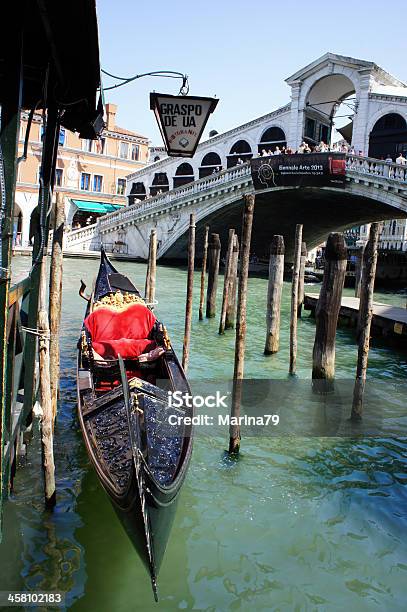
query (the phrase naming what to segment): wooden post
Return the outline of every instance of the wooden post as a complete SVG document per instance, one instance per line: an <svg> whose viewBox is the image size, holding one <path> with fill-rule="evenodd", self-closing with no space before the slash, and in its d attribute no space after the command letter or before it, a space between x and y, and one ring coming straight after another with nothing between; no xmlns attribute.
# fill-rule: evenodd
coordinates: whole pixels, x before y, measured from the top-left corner
<svg viewBox="0 0 407 612"><path fill-rule="evenodd" d="M7 419L11 417L11 408L12 402L7 390L10 374L7 370L8 352L8 331L10 323L9 295L11 280L11 271L10 267L12 254L13 224L13 214L15 203L15 193L17 177L17 165L22 89L23 65L23 25L17 4L11 4L8 8L12 10L12 18L6 27L11 37L9 41L5 46L2 67L3 80L7 85L2 92L1 128L0 135L1 151L4 162L4 176L5 188L0 225L0 334L1 338L0 345L0 541L1 539L2 515L3 500L8 496L9 483L4 466L6 437L5 427Z"/></svg>
<svg viewBox="0 0 407 612"><path fill-rule="evenodd" d="M347 264L347 249L343 234L339 233L331 233L328 238L325 251L325 264L323 280L315 313L316 321L316 331L313 352L313 359L312 378L332 381L335 374L335 342L337 323L339 314Z"/></svg>
<svg viewBox="0 0 407 612"><path fill-rule="evenodd" d="M46 304L47 257L45 252L41 264L39 299L38 323L39 339L39 379L40 401L42 410L41 425L41 431L43 462L44 481L45 489L45 502L47 507L53 507L56 502L55 473L53 450L53 413L51 395L50 364L50 356L49 352L50 342L50 334Z"/></svg>
<svg viewBox="0 0 407 612"><path fill-rule="evenodd" d="M205 279L207 262L208 244L209 225L206 225L205 228L204 243L202 263L201 277L200 292L199 315L199 320L203 321L203 312L205 289Z"/></svg>
<svg viewBox="0 0 407 612"><path fill-rule="evenodd" d="M231 277L234 241L235 230L230 228L229 233L228 247L225 261L224 278L224 283L222 305L219 329L219 334L224 334L225 330L226 318L226 314L230 296L233 289L233 285L234 279Z"/></svg>
<svg viewBox="0 0 407 612"><path fill-rule="evenodd" d="M298 287L298 295L297 312L297 316L301 317L303 303L304 301L304 292L305 294L304 287L305 269L307 258L307 250L306 243L302 241L301 250L300 265Z"/></svg>
<svg viewBox="0 0 407 612"><path fill-rule="evenodd" d="M279 348L280 320L281 301L283 284L285 246L283 236L274 234L270 247L269 273L267 303L267 327L266 340L264 352L267 355L278 352Z"/></svg>
<svg viewBox="0 0 407 612"><path fill-rule="evenodd" d="M239 248L239 240L236 234L234 236L234 242L231 261L231 266L229 279L230 281L230 286L226 311L225 325L225 329L231 329L234 327L234 323L236 311L236 299L238 279Z"/></svg>
<svg viewBox="0 0 407 612"><path fill-rule="evenodd" d="M358 249L356 253L355 274L355 286L354 293L355 297L360 297L361 286L362 278L362 264L363 256L365 248L365 245Z"/></svg>
<svg viewBox="0 0 407 612"><path fill-rule="evenodd" d="M207 293L206 316L208 318L213 318L216 314L216 297L218 281L219 268L221 247L221 243L218 234L213 233L211 236L208 247L208 280Z"/></svg>
<svg viewBox="0 0 407 612"><path fill-rule="evenodd" d="M49 348L50 366L51 399L52 405L53 420L56 418L59 383L60 360L59 345L59 340L61 313L62 297L63 261L63 240L65 216L64 207L64 198L63 193L59 192L56 194L55 215L52 248L50 272L49 307L50 333L50 344Z"/></svg>
<svg viewBox="0 0 407 612"><path fill-rule="evenodd" d="M239 275L236 330L234 373L232 396L231 417L240 417L240 411L244 370L244 358L245 348L246 326L247 292L251 237L255 198L254 194L244 195L244 212L242 224L241 245L241 259ZM229 454L238 454L240 449L240 425L231 424L229 431L230 438L229 443Z"/></svg>
<svg viewBox="0 0 407 612"><path fill-rule="evenodd" d="M149 253L149 257L146 280L146 300L149 304L153 305L155 297L156 275L156 267L157 245L157 232L155 228L151 230L150 239Z"/></svg>
<svg viewBox="0 0 407 612"><path fill-rule="evenodd" d="M296 370L297 344L297 314L298 296L299 278L301 255L302 233L303 226L301 224L297 224L295 234L294 260L293 263L292 279L291 302L290 335L290 354L289 373L294 374Z"/></svg>
<svg viewBox="0 0 407 612"><path fill-rule="evenodd" d="M192 320L193 287L194 273L195 245L195 213L190 214L190 215L189 237L188 244L188 264L187 289L184 338L183 347L182 367L187 372L189 360L189 353L190 339Z"/></svg>
<svg viewBox="0 0 407 612"><path fill-rule="evenodd" d="M377 262L377 249L379 238L379 223L372 223L370 229L369 240L363 254L363 271L359 313L360 319L360 329L356 377L354 389L351 417L352 421L358 421L362 419L363 405L363 399L366 382L366 376L370 343L370 333L373 311L373 302L374 286Z"/></svg>

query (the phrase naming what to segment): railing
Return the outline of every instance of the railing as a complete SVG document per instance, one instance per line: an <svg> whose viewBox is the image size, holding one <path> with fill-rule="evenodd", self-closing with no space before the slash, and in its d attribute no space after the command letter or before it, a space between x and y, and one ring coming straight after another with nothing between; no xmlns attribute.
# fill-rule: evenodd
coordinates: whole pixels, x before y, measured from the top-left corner
<svg viewBox="0 0 407 612"><path fill-rule="evenodd" d="M201 194L214 188L226 184L232 184L237 181L239 182L246 177L251 178L250 166L249 162L209 176L201 179L189 184L148 199L137 206L130 206L125 209L111 213L98 220L98 224L101 230L103 230L112 225L119 224L143 215L157 209L158 210L170 205L173 202L191 198L192 196Z"/></svg>
<svg viewBox="0 0 407 612"><path fill-rule="evenodd" d="M407 182L407 166L391 162L388 162L367 157L362 157L354 155L347 155L347 159L346 166L348 171L378 176L391 180L403 182Z"/></svg>
<svg viewBox="0 0 407 612"><path fill-rule="evenodd" d="M87 242L92 239L98 235L97 224L92 224L83 228L81 228L72 230L66 233L64 238L65 242L65 247L69 250L75 245Z"/></svg>
<svg viewBox="0 0 407 612"><path fill-rule="evenodd" d="M27 350L26 339L26 333L21 324L37 327L29 318L29 305L31 294L31 279L27 277L11 287L8 297L8 322L6 342L7 349L6 358L6 371L3 442L2 481L2 489L3 499L8 496L9 487L11 486L16 463L16 457L20 449L22 433L26 425L29 413L32 409L32 402L26 401L28 399L29 389L33 388L35 372L36 352L36 343L31 351Z"/></svg>

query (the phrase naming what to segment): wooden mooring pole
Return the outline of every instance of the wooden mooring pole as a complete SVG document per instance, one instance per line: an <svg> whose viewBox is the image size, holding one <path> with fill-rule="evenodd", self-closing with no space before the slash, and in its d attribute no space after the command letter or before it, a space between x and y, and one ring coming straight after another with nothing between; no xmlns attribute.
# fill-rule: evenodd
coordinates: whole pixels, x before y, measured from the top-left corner
<svg viewBox="0 0 407 612"><path fill-rule="evenodd" d="M304 292L305 276L305 269L307 258L307 250L306 243L302 242L301 248L300 267L299 271L298 290L297 317L301 317L305 291Z"/></svg>
<svg viewBox="0 0 407 612"><path fill-rule="evenodd" d="M355 284L354 293L355 297L360 297L362 277L362 265L363 257L365 246L361 246L356 253L355 274Z"/></svg>
<svg viewBox="0 0 407 612"><path fill-rule="evenodd" d="M53 425L54 419L51 395L50 364L50 333L46 303L47 269L47 257L45 251L41 263L39 298L38 324L39 342L39 380L40 402L42 411L41 424L41 432L45 494L45 503L47 507L53 507L56 502L55 469L53 451Z"/></svg>
<svg viewBox="0 0 407 612"><path fill-rule="evenodd" d="M209 225L206 225L205 228L204 241L202 263L200 289L199 315L199 320L202 321L203 319L203 310L205 295L205 281L207 261L208 247L208 243Z"/></svg>
<svg viewBox="0 0 407 612"><path fill-rule="evenodd" d="M230 276L230 286L226 311L225 325L225 329L232 329L234 325L236 310L236 299L238 280L239 249L239 240L236 234L234 236L234 242L232 254Z"/></svg>
<svg viewBox="0 0 407 612"><path fill-rule="evenodd" d="M335 343L338 318L339 314L347 264L347 249L343 234L339 233L331 233L328 238L325 251L325 263L323 280L318 301L315 312L316 322L316 330L313 351L313 357L312 378L316 380L323 379L332 382L335 374Z"/></svg>
<svg viewBox="0 0 407 612"><path fill-rule="evenodd" d="M218 282L219 268L220 261L221 243L218 234L212 233L209 241L208 250L208 278L207 293L206 316L208 319L216 316L216 298Z"/></svg>
<svg viewBox="0 0 407 612"><path fill-rule="evenodd" d="M353 395L353 399L351 417L352 421L361 421L363 410L363 400L366 383L366 376L370 343L370 334L373 311L373 302L374 286L377 263L377 250L379 238L379 223L372 223L370 229L369 240L363 254L363 271L359 310L360 324L358 355L356 377Z"/></svg>
<svg viewBox="0 0 407 612"><path fill-rule="evenodd" d="M294 256L292 276L291 303L290 332L290 352L289 373L293 375L296 370L297 348L297 314L298 300L299 278L301 258L302 232L303 228L301 223L296 225L295 237Z"/></svg>
<svg viewBox="0 0 407 612"><path fill-rule="evenodd" d="M59 192L56 195L51 262L50 271L49 306L50 344L49 348L51 396L53 419L55 421L57 410L57 406L59 386L60 361L59 338L61 314L62 296L63 260L63 240L65 216L64 207L64 198L63 193Z"/></svg>
<svg viewBox="0 0 407 612"><path fill-rule="evenodd" d="M269 276L268 284L267 305L267 329L264 353L267 355L276 353L279 349L280 321L281 301L283 284L284 266L284 258L285 248L283 236L279 235L274 235L270 245Z"/></svg>
<svg viewBox="0 0 407 612"><path fill-rule="evenodd" d="M156 274L156 267L157 245L157 232L155 228L151 230L149 246L149 254L147 271L146 278L145 295L147 303L153 305L155 298Z"/></svg>
<svg viewBox="0 0 407 612"><path fill-rule="evenodd" d="M219 329L219 334L225 334L226 315L229 301L233 288L234 280L232 276L232 265L235 229L230 229L229 232L228 246L225 263L224 276L224 281L222 305Z"/></svg>
<svg viewBox="0 0 407 612"><path fill-rule="evenodd" d="M251 238L255 199L254 194L244 195L244 211L242 224L241 245L241 258L239 276L236 327L235 355L232 397L231 417L240 417L243 378L244 374L244 362L246 327L247 293ZM240 449L240 426L231 422L229 433L230 437L229 442L229 454L238 454Z"/></svg>
<svg viewBox="0 0 407 612"><path fill-rule="evenodd" d="M188 263L187 286L186 308L185 317L185 324L183 348L182 366L186 372L188 368L190 340L192 321L193 288L195 251L195 233L196 229L195 220L195 213L190 214L189 236L188 243Z"/></svg>

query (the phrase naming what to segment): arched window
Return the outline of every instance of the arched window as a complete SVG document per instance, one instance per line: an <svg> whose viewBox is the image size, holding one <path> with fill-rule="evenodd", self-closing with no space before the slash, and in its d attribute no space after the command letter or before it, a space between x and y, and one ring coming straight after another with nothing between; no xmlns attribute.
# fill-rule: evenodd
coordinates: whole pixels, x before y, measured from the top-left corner
<svg viewBox="0 0 407 612"><path fill-rule="evenodd" d="M239 140L233 145L227 158L227 167L229 168L235 166L239 164L239 159L244 162L245 162L252 158L253 154L250 146L248 142L244 140Z"/></svg>
<svg viewBox="0 0 407 612"><path fill-rule="evenodd" d="M155 173L150 190L150 195L155 196L161 192L165 192L169 190L169 186L168 177L165 172Z"/></svg>
<svg viewBox="0 0 407 612"><path fill-rule="evenodd" d="M132 205L136 203L136 200L145 200L146 198L146 190L143 182L133 182L132 185L130 193L128 197L129 203L129 205Z"/></svg>
<svg viewBox="0 0 407 612"><path fill-rule="evenodd" d="M222 169L222 164L220 156L214 152L210 152L205 155L202 160L201 165L199 169L199 179L207 176Z"/></svg>
<svg viewBox="0 0 407 612"><path fill-rule="evenodd" d="M407 151L407 126L406 121L399 113L388 113L380 118L375 124L370 134L369 141L369 147L368 156L379 159L389 157L396 159L400 152Z"/></svg>
<svg viewBox="0 0 407 612"><path fill-rule="evenodd" d="M286 137L284 131L278 127L274 126L265 130L260 139L260 142L258 146L258 152L261 154L263 150L274 152L277 145L280 149L286 146Z"/></svg>
<svg viewBox="0 0 407 612"><path fill-rule="evenodd" d="M192 166L188 163L185 162L179 165L177 169L174 178L173 177L174 188L176 188L186 184L194 181L194 172Z"/></svg>

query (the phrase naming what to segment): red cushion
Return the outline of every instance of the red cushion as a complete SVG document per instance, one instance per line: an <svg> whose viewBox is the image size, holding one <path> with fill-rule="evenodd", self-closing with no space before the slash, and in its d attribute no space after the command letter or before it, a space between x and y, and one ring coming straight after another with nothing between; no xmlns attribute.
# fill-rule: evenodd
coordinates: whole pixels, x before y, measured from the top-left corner
<svg viewBox="0 0 407 612"><path fill-rule="evenodd" d="M91 335L93 346L96 352L106 359L118 358L118 354L127 359L135 358L144 352L151 350L156 346L148 337L153 328L156 318L148 308L142 304L135 304L120 312L114 311L108 308L99 308L88 316L84 323Z"/></svg>

